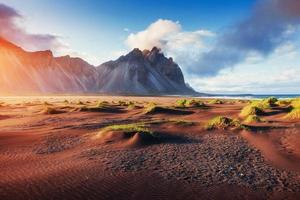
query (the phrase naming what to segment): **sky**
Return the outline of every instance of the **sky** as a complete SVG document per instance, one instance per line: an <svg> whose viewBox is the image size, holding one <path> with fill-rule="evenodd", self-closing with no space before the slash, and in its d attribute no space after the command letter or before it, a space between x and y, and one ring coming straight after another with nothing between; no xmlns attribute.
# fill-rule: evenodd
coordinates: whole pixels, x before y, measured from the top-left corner
<svg viewBox="0 0 300 200"><path fill-rule="evenodd" d="M296 0L165 0L148 1L141 0L0 0L0 36L4 36L25 49L30 51L50 49L57 56L68 54L81 57L96 66L106 61L115 59L135 48L150 49L154 46L158 46L166 56L171 56L180 66L183 71L186 82L199 92L234 94L241 93L266 94L291 94L300 93L300 37L300 1Z"/></svg>

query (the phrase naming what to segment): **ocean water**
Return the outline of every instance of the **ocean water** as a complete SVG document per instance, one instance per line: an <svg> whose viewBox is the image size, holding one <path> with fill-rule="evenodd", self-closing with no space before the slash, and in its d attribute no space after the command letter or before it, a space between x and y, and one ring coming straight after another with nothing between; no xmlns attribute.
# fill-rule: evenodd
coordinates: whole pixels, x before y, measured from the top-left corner
<svg viewBox="0 0 300 200"><path fill-rule="evenodd" d="M232 95L222 94L219 94L215 95L209 95L205 96L205 95L198 98L214 98L231 99L262 99L270 97L275 97L279 99L283 99L298 98L300 97L300 94L261 94L257 95L247 94L240 94Z"/></svg>

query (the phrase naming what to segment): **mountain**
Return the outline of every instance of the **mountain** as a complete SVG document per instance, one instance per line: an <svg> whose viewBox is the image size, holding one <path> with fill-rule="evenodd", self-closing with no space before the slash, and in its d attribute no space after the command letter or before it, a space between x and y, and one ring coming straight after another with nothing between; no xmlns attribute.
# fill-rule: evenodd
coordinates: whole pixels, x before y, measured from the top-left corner
<svg viewBox="0 0 300 200"><path fill-rule="evenodd" d="M166 58L156 47L150 51L146 50L142 52L136 48L128 54L119 58L115 61L110 61L96 67L79 58L73 58L69 56L54 57L51 51L28 52L8 41L0 37L0 93L5 94L13 94L54 93L98 93L121 94L143 95L168 94L194 94L195 92L185 84L183 75L178 65L173 62L172 58Z"/></svg>
<svg viewBox="0 0 300 200"><path fill-rule="evenodd" d="M153 94L191 94L196 92L185 84L184 78L180 68L173 60L172 58L167 58L162 54L158 48L154 47L151 51L146 50L142 51L138 49L135 49L128 54L114 61L110 61L105 63L96 68L99 74L98 85L98 91L105 93L110 93L112 92L122 94L140 94L144 95Z"/></svg>
<svg viewBox="0 0 300 200"><path fill-rule="evenodd" d="M2 38L0 38L0 92L3 93L17 94L40 93L78 93L95 91L95 83L98 78L96 68L79 58L72 58L68 56L62 57L54 57L50 51L27 52Z"/></svg>

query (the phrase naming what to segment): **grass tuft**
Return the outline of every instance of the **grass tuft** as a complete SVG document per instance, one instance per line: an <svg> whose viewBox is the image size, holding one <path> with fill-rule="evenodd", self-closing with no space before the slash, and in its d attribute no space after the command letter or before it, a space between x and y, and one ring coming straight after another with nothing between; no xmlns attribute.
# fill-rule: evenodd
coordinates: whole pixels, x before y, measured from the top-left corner
<svg viewBox="0 0 300 200"><path fill-rule="evenodd" d="M265 121L263 120L259 117L260 116L255 115L249 115L244 121L244 123L248 124L253 123L257 123Z"/></svg>
<svg viewBox="0 0 300 200"><path fill-rule="evenodd" d="M205 105L202 101L193 99L188 100L184 99L181 99L176 101L176 106L174 107L180 108L194 107L192 108L200 107L205 107Z"/></svg>
<svg viewBox="0 0 300 200"><path fill-rule="evenodd" d="M69 104L69 102L66 98L63 103L68 104Z"/></svg>
<svg viewBox="0 0 300 200"><path fill-rule="evenodd" d="M103 129L103 131L114 131L131 132L145 132L152 133L144 123L133 123L131 124L114 125L112 125L108 126Z"/></svg>
<svg viewBox="0 0 300 200"><path fill-rule="evenodd" d="M103 107L108 105L109 103L106 101L97 101L96 106L97 107Z"/></svg>
<svg viewBox="0 0 300 200"><path fill-rule="evenodd" d="M290 99L286 99L288 100L280 100L275 103L279 106L290 106L292 104L292 100Z"/></svg>
<svg viewBox="0 0 300 200"><path fill-rule="evenodd" d="M218 116L210 120L207 124L205 128L208 130L216 129L220 129L224 130L229 128L232 129L245 129L245 126L241 124L239 120L235 119L233 119L226 117L222 116Z"/></svg>
<svg viewBox="0 0 300 200"><path fill-rule="evenodd" d="M185 108L186 106L186 104L187 100L185 99L179 99L181 100L177 100L176 103L176 107L181 108Z"/></svg>
<svg viewBox="0 0 300 200"><path fill-rule="evenodd" d="M300 119L300 108L293 108L288 114L283 117L286 119L293 120Z"/></svg>
<svg viewBox="0 0 300 200"><path fill-rule="evenodd" d="M48 107L48 106L43 109L45 110L42 110L42 113L45 114L59 114L63 112L63 111L57 109L52 107Z"/></svg>
<svg viewBox="0 0 300 200"><path fill-rule="evenodd" d="M79 105L85 105L82 101L78 100L76 104Z"/></svg>
<svg viewBox="0 0 300 200"><path fill-rule="evenodd" d="M171 119L170 122L172 122L176 124L176 125L185 126L193 126L194 124L194 122L185 120Z"/></svg>
<svg viewBox="0 0 300 200"><path fill-rule="evenodd" d="M155 103L151 102L149 103L147 103L149 104L145 106L145 110L144 113L146 114L150 114L156 112L158 109L159 111L161 107L157 106Z"/></svg>
<svg viewBox="0 0 300 200"><path fill-rule="evenodd" d="M291 106L294 108L300 108L300 98L296 98L291 101Z"/></svg>
<svg viewBox="0 0 300 200"><path fill-rule="evenodd" d="M128 110L132 110L136 108L136 106L134 102L130 101L128 104L127 108Z"/></svg>
<svg viewBox="0 0 300 200"><path fill-rule="evenodd" d="M270 97L265 99L262 101L270 105L271 106L276 106L276 104L278 101L278 99L274 97Z"/></svg>
<svg viewBox="0 0 300 200"><path fill-rule="evenodd" d="M262 110L260 107L259 107L255 105L250 104L250 105L245 106L241 111L239 115L241 117L247 117L251 115L260 115L264 114L263 108Z"/></svg>
<svg viewBox="0 0 300 200"><path fill-rule="evenodd" d="M191 99L192 100L188 100L185 105L188 107L201 108L206 107L204 103L205 102L203 102L199 100Z"/></svg>
<svg viewBox="0 0 300 200"><path fill-rule="evenodd" d="M224 102L222 100L218 99L214 99L210 101L209 100L208 104L224 104Z"/></svg>

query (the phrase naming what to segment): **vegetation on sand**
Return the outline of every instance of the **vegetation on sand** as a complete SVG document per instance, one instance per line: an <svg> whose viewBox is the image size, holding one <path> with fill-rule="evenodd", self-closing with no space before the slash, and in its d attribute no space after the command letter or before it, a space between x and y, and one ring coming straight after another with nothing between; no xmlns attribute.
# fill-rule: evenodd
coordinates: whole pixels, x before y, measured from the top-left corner
<svg viewBox="0 0 300 200"><path fill-rule="evenodd" d="M248 124L252 123L256 123L263 122L263 120L258 116L254 114L252 115L247 116L247 117L244 121L244 123Z"/></svg>
<svg viewBox="0 0 300 200"><path fill-rule="evenodd" d="M212 99L212 100L207 103L210 104L223 104L224 102L222 100L218 99Z"/></svg>
<svg viewBox="0 0 300 200"><path fill-rule="evenodd" d="M293 120L300 119L300 108L293 108L288 114L283 117L286 119Z"/></svg>
<svg viewBox="0 0 300 200"><path fill-rule="evenodd" d="M243 129L246 127L242 125L239 120L235 119L233 119L226 117L222 116L218 116L208 121L208 122L205 128L208 130L217 129L229 129L227 128L234 129Z"/></svg>
<svg viewBox="0 0 300 200"><path fill-rule="evenodd" d="M241 111L239 116L242 117L247 117L251 115L262 115L264 113L263 109L262 109L259 107L255 105L250 104L250 105L245 106Z"/></svg>

